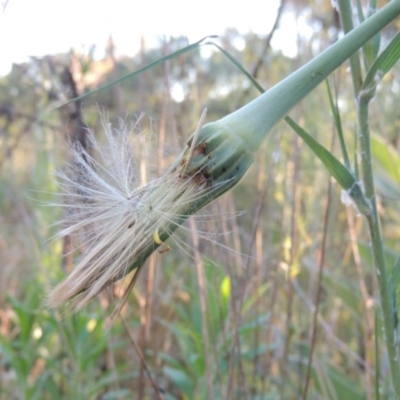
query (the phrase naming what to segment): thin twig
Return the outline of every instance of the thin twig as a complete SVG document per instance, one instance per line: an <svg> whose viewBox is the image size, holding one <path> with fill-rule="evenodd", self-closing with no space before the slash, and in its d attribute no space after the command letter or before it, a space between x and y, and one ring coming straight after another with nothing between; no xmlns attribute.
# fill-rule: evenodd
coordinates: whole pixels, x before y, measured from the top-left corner
<svg viewBox="0 0 400 400"><path fill-rule="evenodd" d="M149 260L147 271L147 285L145 297L144 301L141 304L140 311L141 309L141 316L140 320L141 324L139 344L145 353L147 344L147 339L150 328L151 321L152 299L153 290L154 286L154 280L155 258L153 254ZM140 399L144 396L145 382L144 377L145 367L145 363L143 359L140 363L139 383L138 398ZM145 156L142 156L141 162L145 171L148 171L147 165L147 161ZM147 181L143 180L143 183L147 183Z"/></svg>
<svg viewBox="0 0 400 400"><path fill-rule="evenodd" d="M354 220L354 210L350 207L346 207L346 213L351 247L357 274L362 299L363 317L363 325L366 344L364 345L369 349L365 352L366 356L366 363L372 364L373 360L367 361L368 355L372 355L375 347L373 342L374 322L370 315L371 296L369 295L367 286L364 277L363 267L357 239L357 231ZM365 384L369 399L373 399L370 376L367 369L365 369Z"/></svg>
<svg viewBox="0 0 400 400"><path fill-rule="evenodd" d="M331 325L318 313L318 321L319 325L323 328L327 336L333 341L337 348L345 353L347 358L352 360L362 367L367 369L369 373L373 374L374 372L369 365L365 363L365 362L349 345L344 342L334 333ZM298 283L299 282L294 281L293 286L296 292L296 294L307 306L313 313L315 306L314 305Z"/></svg>
<svg viewBox="0 0 400 400"><path fill-rule="evenodd" d="M321 246L320 251L320 257L318 271L317 284L317 288L315 298L315 306L313 315L312 328L309 357L307 366L307 370L305 383L303 393L303 400L307 399L308 390L311 377L311 372L314 350L316 345L318 329L318 320L319 307L321 298L322 290L322 280L325 260L326 244L328 230L329 218L331 203L332 182L330 178L329 180L327 194L327 199L325 212L323 224L323 233Z"/></svg>
<svg viewBox="0 0 400 400"><path fill-rule="evenodd" d="M204 271L204 265L200 256L199 249L199 238L197 232L196 223L193 217L189 217L189 222L191 230L196 268L198 284L200 305L202 326L202 332L206 365L206 376L208 388L208 399L213 400L214 398L213 378L212 369L212 363L207 325L207 310L206 289L206 285ZM205 116L204 111L202 117Z"/></svg>
<svg viewBox="0 0 400 400"><path fill-rule="evenodd" d="M270 47L272 39L277 28L278 28L281 17L283 13L285 2L285 0L281 0L276 16L273 27L272 28L267 37L264 43L263 49L260 56L257 61L254 67L252 72L252 76L256 79L257 79L259 72L261 68L265 63L265 62L264 58L267 52Z"/></svg>
<svg viewBox="0 0 400 400"><path fill-rule="evenodd" d="M165 400L165 399L161 392L162 389L159 387L153 379L151 373L148 368L144 356L132 335L128 326L124 318L120 312L119 315L125 330L136 352L136 353L143 364L146 373L154 389L155 393L156 396L158 400Z"/></svg>
<svg viewBox="0 0 400 400"><path fill-rule="evenodd" d="M253 226L249 243L249 254L251 254L255 243L256 243L256 264L257 268L256 277L256 293L258 293L262 282L261 276L262 250L258 253L258 244L259 242L262 249L262 237L263 232L260 228L261 214L264 210L266 205L265 199L268 189L271 189L271 182L274 175L275 168L274 170L275 162L270 163L272 164L268 169L268 175L263 184L263 181L265 166L264 164L265 156L260 157L261 164L258 173L258 196L256 210L253 219ZM253 361L252 388L256 387L257 374L259 361L259 356L257 351ZM260 295L258 294L255 303L255 315L258 322L261 312L259 299ZM254 348L257 349L259 344L260 336L260 329L255 329L254 334ZM245 270L249 270L251 258L249 256L246 263Z"/></svg>
<svg viewBox="0 0 400 400"><path fill-rule="evenodd" d="M284 10L285 0L281 0L276 16L273 27L271 29L265 40L263 48L251 72L252 77L257 80L261 68L265 65L266 57L268 51L271 45L271 42L276 31L279 25L280 20ZM244 90L241 96L240 102L246 97L250 90L251 86Z"/></svg>

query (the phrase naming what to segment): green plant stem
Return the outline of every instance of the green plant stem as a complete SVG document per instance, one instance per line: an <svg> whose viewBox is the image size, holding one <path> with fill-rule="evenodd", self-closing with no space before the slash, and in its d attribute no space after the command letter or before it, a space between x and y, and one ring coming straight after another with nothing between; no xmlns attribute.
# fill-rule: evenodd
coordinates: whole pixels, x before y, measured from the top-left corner
<svg viewBox="0 0 400 400"><path fill-rule="evenodd" d="M244 139L250 150L256 151L271 128L291 110L294 106L317 86L332 72L375 35L400 14L400 0L393 0L387 4L365 21L304 66L251 102L240 109L218 121L219 124L228 128Z"/></svg>
<svg viewBox="0 0 400 400"><path fill-rule="evenodd" d="M365 190L365 194L370 203L371 211L370 215L365 215L367 220L370 236L380 295L384 330L384 335L388 353L392 381L396 399L400 399L399 351L395 338L394 311L388 279L388 274L384 256L382 236L377 208L374 184L370 143L369 120L369 103L374 94L360 92L363 84L360 61L357 52L350 57L350 64L355 96L358 101L358 115L359 133L361 149L361 160ZM338 0L341 20L344 31L347 33L353 30L352 12L351 5L349 0ZM379 381L379 376L375 378Z"/></svg>
<svg viewBox="0 0 400 400"><path fill-rule="evenodd" d="M346 35L354 29L353 21L352 16L353 14L351 5L349 0L338 0L338 5L340 12L340 17L343 29ZM361 88L363 82L361 69L361 65L359 57L358 52L356 52L351 55L349 59L351 68L351 71L355 96L357 98Z"/></svg>
<svg viewBox="0 0 400 400"><path fill-rule="evenodd" d="M383 322L384 334L389 360L391 376L396 399L400 399L399 349L396 344L396 340L394 320L394 311L392 300L384 254L382 236L377 208L372 165L372 161L370 145L370 136L368 114L368 110L370 98L367 93L364 97L362 93L359 97L359 103L358 117L361 151L361 160L364 184L365 188L365 194L371 205L371 214L366 216L370 234L372 249L376 271L380 295Z"/></svg>

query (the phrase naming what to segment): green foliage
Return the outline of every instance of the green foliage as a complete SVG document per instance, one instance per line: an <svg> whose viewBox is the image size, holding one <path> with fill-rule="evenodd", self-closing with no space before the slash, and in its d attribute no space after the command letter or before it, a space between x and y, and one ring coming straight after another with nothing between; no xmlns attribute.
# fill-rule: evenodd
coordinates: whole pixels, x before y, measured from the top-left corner
<svg viewBox="0 0 400 400"><path fill-rule="evenodd" d="M317 389L324 399L338 399L346 398L354 400L364 400L366 397L359 382L356 382L350 379L336 368L331 366L326 366L316 365L313 370L314 377Z"/></svg>
<svg viewBox="0 0 400 400"><path fill-rule="evenodd" d="M333 186L326 224L324 219L329 175L287 127L280 123L260 151L256 164L232 195L227 194L205 220L204 225L214 225L229 235L215 236L218 243L233 248L232 252L201 239L200 247L214 262L204 260L207 335L210 351L206 352L200 296L188 229L180 235L190 243L181 250L180 242L171 242L171 252L156 255L153 279L146 268L122 315L145 358L149 373L165 399L209 399L209 376L214 399L252 399L263 400L301 398L310 354L318 268L322 253L322 236L327 231L316 337L307 399L357 399L389 398L388 354L383 345L382 321L376 313L378 295L372 251L364 224L339 202L340 188ZM62 317L41 307L46 292L65 275L60 263L66 243L48 240L57 232L53 225L63 210L43 207L34 200L63 203L55 194L52 174L68 157L65 145L74 125L64 107L51 112L62 100L71 98L68 88L48 65L69 66L67 56L58 55L50 62L39 60L14 68L10 76L1 78L0 104L20 112L19 116L0 115L1 137L0 222L0 252L2 259L0 274L0 399L129 399L139 397L148 399L157 397L130 337L118 317L110 328L108 303L111 295L105 292L79 315ZM240 35L232 30L204 58L199 52L201 41L181 50L186 44L185 38L174 38L154 49L144 49L142 58L117 60L110 73L101 73L93 86L85 76L105 69L106 62L94 61L90 55L73 55L80 68L82 93L89 93L82 105L85 118L100 139L99 118L94 102L108 111L111 120L144 110L154 119L163 114L152 127L161 146L153 151L157 172L165 169L193 130L205 103L210 121L220 118L257 95L244 71L263 59L258 81L269 88L311 57L316 46L325 47L324 40L336 34L329 1L326 14L304 11L305 16L313 14L314 42L299 35L301 51L297 59L289 59L273 49L263 55L265 38L247 34L243 53L233 45ZM390 55L376 57L378 35L364 46L364 64L373 71L393 69L381 82L383 97L378 90L370 122L372 131L371 144L385 237L384 255L391 274L391 297L398 311L399 297L398 191L400 165L398 136L387 134L387 130L398 131L396 109L399 70L394 65L398 52L398 39L390 44ZM338 70L336 92L319 88L292 112L290 123L302 140L319 156L341 185L348 189L358 182L357 156L358 146L354 146L356 110L345 66ZM358 246L352 247L347 232L349 219L359 233ZM175 101L168 89L175 84L182 86L186 101ZM168 74L160 61L170 51ZM361 255L359 271L354 268L357 250ZM340 145L333 142L330 132L338 132ZM110 90L120 87L121 98ZM342 151L343 164L334 156ZM207 371L207 360L211 362L211 371ZM105 85L108 89L92 93ZM310 127L308 132L298 125Z"/></svg>
<svg viewBox="0 0 400 400"><path fill-rule="evenodd" d="M385 75L385 74L391 70L396 63L400 57L400 33L398 33L391 41L381 54L376 58L370 68L369 68L361 89L362 91L361 95L372 99L375 94L375 92L377 85Z"/></svg>
<svg viewBox="0 0 400 400"><path fill-rule="evenodd" d="M182 391L188 399L207 398L206 385L206 357L204 339L202 335L200 298L196 295L197 283L192 278L192 285L181 288L190 296L184 303L174 303L173 308L178 318L174 323L162 322L176 341L179 350L180 358L171 357L167 354L158 353L165 363L163 372L171 381L174 385ZM225 397L223 395L232 355L230 353L234 339L233 331L227 331L229 313L233 311L230 306L231 296L230 280L219 266L208 263L205 268L207 280L207 326L213 357L214 395L217 399ZM269 322L269 312L252 318L250 309L260 297L266 294L270 285L267 283L245 301L243 305L243 322L240 326L238 332L242 345L240 354L234 356L233 362L238 363L237 356L245 363L251 363L254 358L264 355L267 351L267 347L263 342L256 347L247 345L251 340L256 331Z"/></svg>
<svg viewBox="0 0 400 400"><path fill-rule="evenodd" d="M8 398L40 399L69 398L83 399L88 398L96 398L107 390L112 371L101 371L101 366L104 362L105 353L107 346L102 317L97 314L73 316L62 322L53 314L41 308L42 293L35 288L41 285L33 280L27 287L26 299L22 303L10 296L8 300L9 310L12 316L10 323L11 338L0 334L0 341L1 367L10 371L7 385L3 385L4 390L3 394ZM96 381L101 372L102 380Z"/></svg>

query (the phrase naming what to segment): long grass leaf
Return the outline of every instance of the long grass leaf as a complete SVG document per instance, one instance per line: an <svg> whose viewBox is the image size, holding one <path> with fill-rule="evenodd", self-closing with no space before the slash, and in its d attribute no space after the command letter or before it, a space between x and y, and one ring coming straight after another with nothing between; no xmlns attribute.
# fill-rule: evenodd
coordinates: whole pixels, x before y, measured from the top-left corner
<svg viewBox="0 0 400 400"><path fill-rule="evenodd" d="M148 70L153 68L158 65L162 64L169 60L179 57L179 56L198 48L202 45L211 44L211 42L204 43L205 40L218 37L214 35L210 35L205 37L200 40L177 51L167 55L149 64L144 67L139 69L132 73L126 75L105 85L104 85L99 88L74 98L69 101L64 103L56 108L62 107L76 101L81 100L85 98L101 91L109 88L128 79L130 79Z"/></svg>
<svg viewBox="0 0 400 400"><path fill-rule="evenodd" d="M334 102L328 79L327 81L326 79L327 91L328 89L328 95L331 111L334 118L336 128L338 135L344 161L345 165L349 170L350 168L350 162L345 142L343 132L340 114L337 103Z"/></svg>
<svg viewBox="0 0 400 400"><path fill-rule="evenodd" d="M286 117L286 121L293 129L304 141L318 158L321 161L342 187L342 188L346 190L352 188L356 184L356 180L352 173L328 150L314 139L314 138L289 117Z"/></svg>
<svg viewBox="0 0 400 400"><path fill-rule="evenodd" d="M399 32L373 63L366 76L364 82L362 86L360 95L370 98L374 96L377 85L386 73L393 67L400 57L400 32Z"/></svg>
<svg viewBox="0 0 400 400"><path fill-rule="evenodd" d="M371 209L369 202L365 197L362 189L352 172L337 159L332 153L319 143L309 134L294 121L288 116L284 119L304 141L337 181L353 200L361 214L370 215Z"/></svg>

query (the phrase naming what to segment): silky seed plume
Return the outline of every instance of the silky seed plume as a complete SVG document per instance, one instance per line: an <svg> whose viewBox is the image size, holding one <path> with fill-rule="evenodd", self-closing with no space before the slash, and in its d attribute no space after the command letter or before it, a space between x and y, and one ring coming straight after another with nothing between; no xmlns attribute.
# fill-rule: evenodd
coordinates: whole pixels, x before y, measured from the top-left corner
<svg viewBox="0 0 400 400"><path fill-rule="evenodd" d="M237 182L241 178L233 175L239 168L231 161L238 157L225 156L224 134L205 132L202 126L205 116L204 111L197 130L178 159L163 176L145 183L140 181L140 170L143 156L136 144L141 142L139 134L132 144L130 132L125 125L115 132L109 123L103 122L107 141L106 146L100 146L91 132L87 133L90 153L77 143L72 146L72 161L65 172L58 175L60 187L65 197L65 219L59 237L70 235L82 253L77 260L73 269L48 295L47 304L54 309L68 303L73 310L79 310L105 288L135 270L135 274L122 297L122 303L125 301L146 259L158 248L161 254L169 250L166 240L187 218ZM229 167L220 165L221 160L229 163ZM232 176L226 176L227 172L233 166Z"/></svg>

